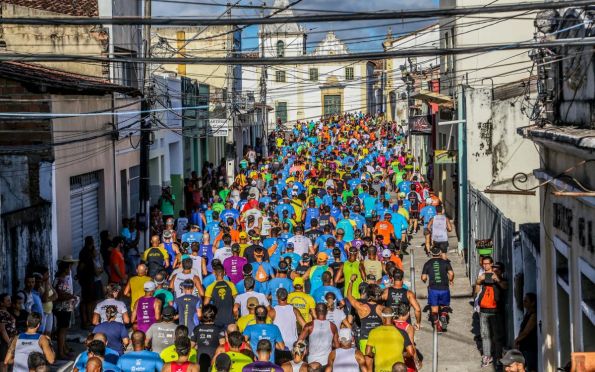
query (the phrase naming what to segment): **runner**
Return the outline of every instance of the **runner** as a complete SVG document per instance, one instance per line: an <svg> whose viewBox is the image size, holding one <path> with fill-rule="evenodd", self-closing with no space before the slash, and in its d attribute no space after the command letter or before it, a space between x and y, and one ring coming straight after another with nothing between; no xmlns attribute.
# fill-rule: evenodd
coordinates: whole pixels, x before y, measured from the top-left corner
<svg viewBox="0 0 595 372"><path fill-rule="evenodd" d="M446 330L448 313L444 307L450 306L450 293L449 284L452 285L454 280L454 272L449 261L442 258L442 250L438 247L431 247L430 252L433 257L424 264L422 272L421 279L424 283L428 282L428 304L431 309L431 321L433 325L440 332Z"/></svg>

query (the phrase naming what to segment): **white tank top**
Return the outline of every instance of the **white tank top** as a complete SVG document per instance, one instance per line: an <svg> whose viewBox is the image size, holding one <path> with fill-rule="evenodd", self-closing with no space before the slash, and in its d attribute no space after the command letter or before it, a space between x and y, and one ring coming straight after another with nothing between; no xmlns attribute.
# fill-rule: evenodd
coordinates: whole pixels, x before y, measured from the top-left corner
<svg viewBox="0 0 595 372"><path fill-rule="evenodd" d="M304 362L302 361L298 363L297 363L292 360L290 362L292 369L293 372L299 372L301 367L302 366Z"/></svg>
<svg viewBox="0 0 595 372"><path fill-rule="evenodd" d="M36 352L43 353L43 351L39 344L40 334L33 334L21 333L18 337L15 350L13 372L29 372L28 363L28 357L31 353Z"/></svg>
<svg viewBox="0 0 595 372"><path fill-rule="evenodd" d="M309 350L308 363L317 362L324 366L328 364L328 357L332 349L333 334L331 330L331 323L327 320L319 320L315 319L313 330L309 338L310 345L309 346Z"/></svg>
<svg viewBox="0 0 595 372"><path fill-rule="evenodd" d="M342 348L337 348L339 349L335 349L335 357L333 365L333 371L350 372L359 372L359 365L355 357L355 348L346 349Z"/></svg>
<svg viewBox="0 0 595 372"><path fill-rule="evenodd" d="M432 240L435 242L444 242L448 241L447 220L445 215L436 215L433 217L432 228Z"/></svg>
<svg viewBox="0 0 595 372"><path fill-rule="evenodd" d="M193 262L193 267L192 265L193 270L197 275L201 281L202 283L202 267L203 257L199 256L190 255L190 259L191 258Z"/></svg>
<svg viewBox="0 0 595 372"><path fill-rule="evenodd" d="M279 328L284 342L289 349L291 349L298 338L296 323L297 321L292 305L278 305L274 306L275 314L275 319L273 323Z"/></svg>

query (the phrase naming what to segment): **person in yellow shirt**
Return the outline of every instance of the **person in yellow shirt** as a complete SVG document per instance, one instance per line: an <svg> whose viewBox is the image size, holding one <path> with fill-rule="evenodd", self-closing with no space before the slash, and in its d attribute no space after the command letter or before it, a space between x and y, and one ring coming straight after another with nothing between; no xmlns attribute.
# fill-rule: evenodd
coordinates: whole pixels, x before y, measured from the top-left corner
<svg viewBox="0 0 595 372"><path fill-rule="evenodd" d="M160 356L164 363L174 362L178 360L179 356L176 350L175 345L170 345L161 351ZM187 327L183 325L178 325L175 330L174 339L181 337L188 337L189 331ZM187 359L192 363L197 363L197 352L196 348L191 348L190 353Z"/></svg>
<svg viewBox="0 0 595 372"><path fill-rule="evenodd" d="M304 292L304 280L302 277L298 277L293 280L293 284L295 291L289 294L287 301L291 305L298 310L306 322L310 322L314 314L315 302L312 296Z"/></svg>
<svg viewBox="0 0 595 372"><path fill-rule="evenodd" d="M255 308L259 305L259 300L255 297L250 297L247 301L247 306L249 313L241 317L236 321L239 331L243 333L246 327L250 325L256 324L254 312ZM267 315L266 324L272 324L272 319Z"/></svg>
<svg viewBox="0 0 595 372"><path fill-rule="evenodd" d="M137 266L137 275L130 278L123 291L124 296L131 297L131 303L134 304L138 299L144 295L144 284L153 279L147 275L148 268L145 264L142 263Z"/></svg>
<svg viewBox="0 0 595 372"><path fill-rule="evenodd" d="M393 309L389 307L384 307L381 314L383 324L373 329L369 334L366 346L366 351L368 370L376 372L392 372L392 365L398 362L404 362L404 352L412 356L414 355L415 351L407 333L394 326L393 321L394 316Z"/></svg>
<svg viewBox="0 0 595 372"><path fill-rule="evenodd" d="M224 353L230 358L231 362L231 367L228 372L242 372L243 368L247 365L253 362L252 358L245 354L240 351L244 341L244 337L239 331L234 331L229 333L227 337L229 345L229 351ZM213 358L214 363L216 363L216 358Z"/></svg>

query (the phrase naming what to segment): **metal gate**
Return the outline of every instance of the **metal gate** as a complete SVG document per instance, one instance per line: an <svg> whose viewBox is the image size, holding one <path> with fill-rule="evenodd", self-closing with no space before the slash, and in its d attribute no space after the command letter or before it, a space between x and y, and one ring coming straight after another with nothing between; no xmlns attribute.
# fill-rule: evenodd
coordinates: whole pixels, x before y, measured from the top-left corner
<svg viewBox="0 0 595 372"><path fill-rule="evenodd" d="M480 192L472 187L469 187L469 221L470 225L469 232L469 248L468 252L467 267L470 281L474 283L477 277L480 267L479 260L480 256L477 251L475 244L475 240L491 239L493 243L493 256L494 261L500 261L505 264L507 271L511 268L512 260L512 250L515 227L514 222L504 216L504 215L492 202Z"/></svg>
<svg viewBox="0 0 595 372"><path fill-rule="evenodd" d="M73 257L77 258L84 244L84 238L87 236L92 236L98 245L99 233L99 207L98 203L99 197L99 171L97 171L70 178L70 202L71 224L71 237L72 253Z"/></svg>

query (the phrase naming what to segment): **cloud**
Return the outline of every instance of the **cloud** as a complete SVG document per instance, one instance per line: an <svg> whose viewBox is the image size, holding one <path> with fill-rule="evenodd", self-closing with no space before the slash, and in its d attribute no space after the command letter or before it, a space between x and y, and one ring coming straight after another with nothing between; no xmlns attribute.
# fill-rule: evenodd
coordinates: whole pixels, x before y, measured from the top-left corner
<svg viewBox="0 0 595 372"><path fill-rule="evenodd" d="M405 34L424 27L435 21L430 19L423 20L398 20L335 22L321 23L306 23L302 25L308 32L308 49L312 50L323 37L327 31L335 31L338 37L346 42L351 51L377 51L382 50L382 40L390 26L394 35ZM295 6L294 14L306 14L311 12L302 11L302 9L311 9L313 13L318 10L338 10L354 12L374 12L434 8L438 7L438 0L305 0ZM221 15L225 10L226 0L194 0L201 3L212 2L213 6L206 5L192 4L193 0L180 0L188 3L184 4L157 0L153 0L153 16L175 16L216 17ZM258 43L254 37L257 32L257 27L249 27L243 33L243 50L254 49ZM260 15L259 10L243 9L234 9L232 13L234 17L251 17ZM263 2L243 0L240 4L261 5ZM268 6L273 5L273 0L266 0Z"/></svg>

